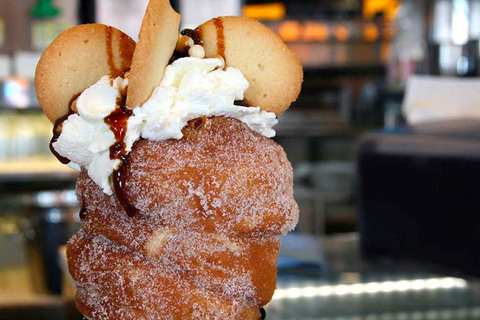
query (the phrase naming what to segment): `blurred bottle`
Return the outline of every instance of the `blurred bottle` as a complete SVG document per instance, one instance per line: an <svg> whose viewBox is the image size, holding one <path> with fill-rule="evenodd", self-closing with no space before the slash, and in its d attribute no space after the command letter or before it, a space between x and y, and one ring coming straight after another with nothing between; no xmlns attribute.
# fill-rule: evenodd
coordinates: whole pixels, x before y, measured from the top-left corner
<svg viewBox="0 0 480 320"><path fill-rule="evenodd" d="M425 12L425 1L404 0L394 23L395 35L392 44L392 54L389 69L389 81L392 83L405 83L409 76L416 71L417 67L424 58L427 45L425 39L425 28L424 24Z"/></svg>
<svg viewBox="0 0 480 320"><path fill-rule="evenodd" d="M431 21L429 33L429 57L428 55L429 67L425 72L429 74L467 77L472 76L478 76L479 72L478 63L478 41L480 37L480 1L458 0L437 0L430 3Z"/></svg>
<svg viewBox="0 0 480 320"><path fill-rule="evenodd" d="M41 293L60 294L62 290L62 273L58 248L66 243L73 234L78 231L80 224L78 203L74 190L60 190L58 191L45 191L30 194L26 193L22 195L22 204L23 220L21 226L25 239L26 249L29 257L32 276L32 281L34 292Z"/></svg>

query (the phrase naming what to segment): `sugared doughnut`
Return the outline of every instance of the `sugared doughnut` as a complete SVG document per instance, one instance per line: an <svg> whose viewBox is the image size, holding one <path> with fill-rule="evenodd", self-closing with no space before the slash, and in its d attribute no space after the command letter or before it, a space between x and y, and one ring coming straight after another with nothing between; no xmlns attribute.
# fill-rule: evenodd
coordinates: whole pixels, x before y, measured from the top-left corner
<svg viewBox="0 0 480 320"><path fill-rule="evenodd" d="M122 175L123 194L108 196L91 179L83 169L77 184L77 192L82 208L82 231L69 242L68 249L70 271L78 286L77 305L84 314L98 320L123 319L178 319L182 318L260 319L259 308L270 301L276 286L276 263L280 246L279 236L292 229L298 218L298 210L293 196L291 167L282 148L273 141L254 132L239 120L222 117L212 117L193 121L183 130L184 136L181 140L153 141L141 140L136 143L119 171ZM123 197L136 210L135 215L129 217L118 198Z"/></svg>
<svg viewBox="0 0 480 320"><path fill-rule="evenodd" d="M44 53L36 70L35 84L39 101L47 116L55 125L51 148L60 160L80 169L77 192L81 207L82 229L67 243L68 268L77 286L76 305L86 317L97 320L170 319L192 319L259 320L264 314L260 309L272 299L276 285L276 263L280 248L280 236L293 229L298 221L298 208L293 196L292 168L282 148L268 137L273 136L272 126L277 123L275 115L283 113L298 96L303 74L298 58L271 30L254 21L238 17L220 17L207 22L197 29L178 32L181 17L172 8L169 0L150 0L141 28L137 46L128 36L114 28L96 24L75 27L60 35ZM186 55L191 57L171 67L183 66L178 75L178 86L165 81L148 104L144 104L161 82L167 64ZM99 82L72 105L78 95L101 78ZM149 121L158 129L159 135L149 135ZM220 56L221 59L200 60L205 57Z"/></svg>
<svg viewBox="0 0 480 320"><path fill-rule="evenodd" d="M298 209L293 199L292 168L283 150L277 143L254 132L244 123L236 119L221 117L207 118L200 127L185 127L183 139L178 140L156 141L142 140L137 142L119 171L123 180L120 195L117 191L117 198L126 202L144 215L157 215L167 225L190 230L225 233L243 233L260 232L268 234L284 234L294 228L298 218Z"/></svg>
<svg viewBox="0 0 480 320"><path fill-rule="evenodd" d="M76 306L88 319L103 320L135 320L142 319L147 320L170 319L260 319L259 307L251 302L240 299L235 300L225 299L218 295L212 294L204 289L181 277L167 265L158 264L101 236L95 238L79 231L68 243L67 252L69 270L77 285Z"/></svg>

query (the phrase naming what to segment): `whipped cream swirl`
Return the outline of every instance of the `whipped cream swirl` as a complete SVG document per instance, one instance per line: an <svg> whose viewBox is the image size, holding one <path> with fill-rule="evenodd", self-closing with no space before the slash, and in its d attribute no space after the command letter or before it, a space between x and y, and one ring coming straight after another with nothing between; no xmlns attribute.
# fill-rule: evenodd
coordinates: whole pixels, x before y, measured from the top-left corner
<svg viewBox="0 0 480 320"><path fill-rule="evenodd" d="M277 122L275 113L263 111L258 107L248 107L238 106L233 103L244 98L244 92L249 88L249 83L238 69L230 67L222 70L223 60L215 58L203 59L187 57L176 60L166 68L163 80L153 93L149 100L140 107L134 109L133 114L128 120L124 142L126 153L130 152L134 143L141 138L159 141L170 139L182 139L182 130L189 121L204 116L224 116L239 119L245 123L253 130L267 137L272 137L276 134L272 128ZM79 97L76 105L78 114L72 114L63 122L62 132L53 146L60 155L70 160L69 166L79 171L81 167L87 168L89 176L109 195L113 194L110 178L112 174L121 164L121 159L111 159L109 150L116 142L114 134L104 120L116 109L128 85L128 79L117 78L112 81L108 75L87 89Z"/></svg>

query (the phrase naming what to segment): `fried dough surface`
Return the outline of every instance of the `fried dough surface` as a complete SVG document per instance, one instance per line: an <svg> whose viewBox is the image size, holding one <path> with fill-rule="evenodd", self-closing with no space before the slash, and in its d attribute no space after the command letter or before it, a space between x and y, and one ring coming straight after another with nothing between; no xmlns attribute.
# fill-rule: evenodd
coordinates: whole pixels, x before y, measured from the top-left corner
<svg viewBox="0 0 480 320"><path fill-rule="evenodd" d="M242 300L229 300L210 293L181 277L167 266L151 262L140 255L112 242L104 237L92 237L80 231L69 242L67 253L70 271L77 284L76 306L88 319L103 320L119 320L198 319L260 319L259 307L249 306Z"/></svg>
<svg viewBox="0 0 480 320"><path fill-rule="evenodd" d="M228 233L244 233L261 232L267 234L284 234L294 228L298 218L298 209L293 198L293 176L291 166L283 150L277 143L254 132L244 123L238 120L224 117L207 118L200 128L185 127L183 139L178 140L172 139L161 142L145 140L137 142L121 169L124 176L123 191L131 204L144 214L159 216L168 225L198 231Z"/></svg>
<svg viewBox="0 0 480 320"><path fill-rule="evenodd" d="M126 176L124 188L129 201L139 210L137 215L129 217L115 196L108 196L90 179L86 171L81 172L77 185L77 193L86 214L82 222L82 229L69 243L67 249L70 272L78 286L76 301L81 312L96 320L125 319L260 319L259 308L270 301L276 286L276 263L280 246L279 236L294 228L298 218L298 209L293 199L292 170L281 147L273 141L255 133L239 120L221 117L213 117L189 124L184 130L184 136L181 140L153 141L137 141L122 168Z"/></svg>

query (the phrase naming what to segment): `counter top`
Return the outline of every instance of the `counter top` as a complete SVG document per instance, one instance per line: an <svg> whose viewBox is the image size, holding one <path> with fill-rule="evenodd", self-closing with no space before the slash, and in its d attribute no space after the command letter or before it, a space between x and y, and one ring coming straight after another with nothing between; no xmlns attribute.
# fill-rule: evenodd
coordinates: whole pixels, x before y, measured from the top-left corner
<svg viewBox="0 0 480 320"><path fill-rule="evenodd" d="M438 266L425 265L418 262L387 259L383 260L367 261L359 255L359 238L356 233L316 240L322 244L324 253L324 264L318 275L313 275L300 267L295 274L280 270L278 278L278 288L271 303L266 307L267 319L283 320L292 319L338 320L423 319L480 319L480 279L466 278L451 270L446 270Z"/></svg>
<svg viewBox="0 0 480 320"><path fill-rule="evenodd" d="M435 266L425 265L409 261L388 260L366 261L360 256L358 247L359 241L357 233L320 239L308 237L308 243L300 255L305 258L310 251L315 252L317 259L313 259L307 263L302 262L279 270L278 281L278 288L271 303L266 307L267 319L274 320L300 319L305 320L369 320L398 319L413 320L450 319L454 320L469 319L480 319L480 283L478 279L465 278L452 271L447 271ZM80 320L81 316L73 309L71 301L59 303L61 299L41 296L35 301L24 298L22 303L11 305L5 304L12 299L0 301L0 319L5 320L19 319L17 315L22 314L22 319L51 320ZM286 237L284 247L292 248L289 242L291 238ZM49 312L39 312L42 303ZM1 294L0 299L6 299Z"/></svg>

